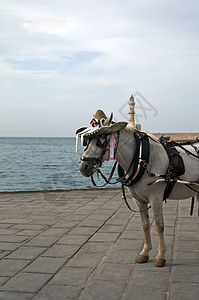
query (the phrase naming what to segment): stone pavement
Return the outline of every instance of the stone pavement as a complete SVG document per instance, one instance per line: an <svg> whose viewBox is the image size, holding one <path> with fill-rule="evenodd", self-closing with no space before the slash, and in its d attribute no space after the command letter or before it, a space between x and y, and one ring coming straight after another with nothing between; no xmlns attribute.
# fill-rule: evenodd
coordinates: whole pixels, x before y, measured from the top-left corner
<svg viewBox="0 0 199 300"><path fill-rule="evenodd" d="M153 261L157 252L158 241L151 215L153 248L148 264L136 264L135 260L142 246L143 238L139 214L130 212L123 202L120 190L116 189L91 190L11 193L0 193L0 299L18 300L32 299L36 300L63 299L74 299L87 300L110 299L138 300L142 299L169 300L198 299L199 291L199 224L197 216L197 208L195 207L193 216L189 217L190 199L181 201L169 201L164 205L165 223L165 233L167 248L167 262L164 268L153 268Z"/></svg>

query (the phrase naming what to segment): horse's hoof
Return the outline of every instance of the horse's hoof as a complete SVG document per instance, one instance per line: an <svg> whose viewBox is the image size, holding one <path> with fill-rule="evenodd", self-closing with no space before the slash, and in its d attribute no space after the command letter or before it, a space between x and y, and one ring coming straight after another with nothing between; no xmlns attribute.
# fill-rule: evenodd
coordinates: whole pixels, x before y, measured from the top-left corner
<svg viewBox="0 0 199 300"><path fill-rule="evenodd" d="M166 260L164 259L155 259L154 264L155 267L164 267L165 266Z"/></svg>
<svg viewBox="0 0 199 300"><path fill-rule="evenodd" d="M143 255L139 255L136 260L136 263L146 263L148 261L149 257L150 256Z"/></svg>

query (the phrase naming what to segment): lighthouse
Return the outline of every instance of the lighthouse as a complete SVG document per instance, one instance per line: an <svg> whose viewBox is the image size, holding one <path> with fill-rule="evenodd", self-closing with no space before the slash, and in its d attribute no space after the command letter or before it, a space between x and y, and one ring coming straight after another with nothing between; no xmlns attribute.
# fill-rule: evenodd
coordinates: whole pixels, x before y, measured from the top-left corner
<svg viewBox="0 0 199 300"><path fill-rule="evenodd" d="M135 117L134 119L135 113L135 103L133 95L132 94L129 100L129 123L134 126L135 126Z"/></svg>
<svg viewBox="0 0 199 300"><path fill-rule="evenodd" d="M135 129L141 130L141 124L135 124L135 101L133 95L131 95L129 101L129 123L135 127L137 128Z"/></svg>

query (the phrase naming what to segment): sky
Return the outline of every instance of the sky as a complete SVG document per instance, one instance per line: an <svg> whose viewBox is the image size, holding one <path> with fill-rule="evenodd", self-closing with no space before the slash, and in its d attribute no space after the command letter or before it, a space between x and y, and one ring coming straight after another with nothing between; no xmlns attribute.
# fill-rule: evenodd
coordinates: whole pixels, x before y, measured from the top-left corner
<svg viewBox="0 0 199 300"><path fill-rule="evenodd" d="M93 114L100 108L108 115L113 112L115 121L128 120L128 101L130 96L134 94L135 100L136 122L142 124L142 129L151 132L199 132L198 100L199 92L199 2L195 0L95 0L7 0L0 3L0 136L35 136L64 137L73 136L77 128L88 125Z"/></svg>

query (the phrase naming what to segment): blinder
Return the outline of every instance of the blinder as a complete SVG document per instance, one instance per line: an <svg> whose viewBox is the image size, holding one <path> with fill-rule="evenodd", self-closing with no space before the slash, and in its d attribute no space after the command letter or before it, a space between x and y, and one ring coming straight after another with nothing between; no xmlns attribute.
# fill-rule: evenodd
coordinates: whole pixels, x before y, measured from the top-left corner
<svg viewBox="0 0 199 300"><path fill-rule="evenodd" d="M97 138L96 146L97 146L103 149L107 142L107 138L105 138L105 140L102 144L101 140L102 136L100 135L98 135Z"/></svg>
<svg viewBox="0 0 199 300"><path fill-rule="evenodd" d="M102 135L98 135L97 137L96 146L101 147L99 148L104 148L105 145L106 147L107 139L105 136L105 141L103 142L101 141ZM91 137L84 137L83 140L83 146L87 148L83 151L87 151L85 150L87 149L89 144L91 140Z"/></svg>
<svg viewBox="0 0 199 300"><path fill-rule="evenodd" d="M83 146L87 148L84 149L84 151L86 151L88 147L91 140L91 138L87 137L83 137Z"/></svg>
<svg viewBox="0 0 199 300"><path fill-rule="evenodd" d="M102 159L104 155L107 150L107 136L98 135L96 138L96 146L101 148L102 150L101 154L99 158L94 157L90 157L82 156L80 160L83 161L87 162L91 167L92 164L94 169L101 167L102 163ZM87 137L85 138L84 136L83 142L83 146L85 146L86 147L84 151L84 153L87 149L89 145L92 138L90 136L89 138ZM104 138L104 142L102 142L101 138Z"/></svg>

